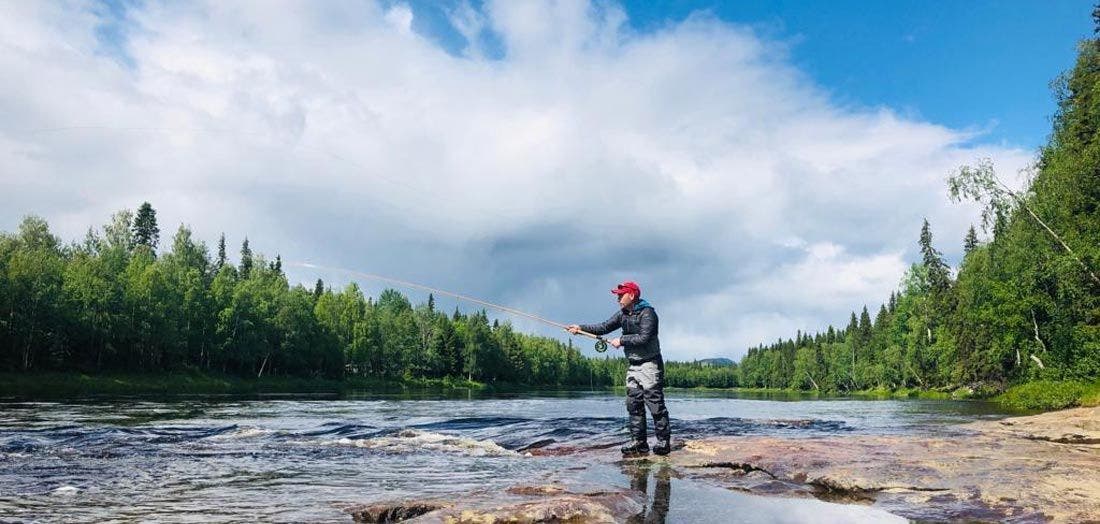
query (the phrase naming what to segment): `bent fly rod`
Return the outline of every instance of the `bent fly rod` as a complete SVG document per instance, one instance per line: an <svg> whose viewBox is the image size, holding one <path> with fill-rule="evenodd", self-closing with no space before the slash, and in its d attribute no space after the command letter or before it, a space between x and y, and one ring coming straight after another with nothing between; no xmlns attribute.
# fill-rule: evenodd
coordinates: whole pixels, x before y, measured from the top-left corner
<svg viewBox="0 0 1100 524"><path fill-rule="evenodd" d="M357 276L362 278L386 282L404 287L422 290L484 306L560 328L568 331L569 326L524 311L464 295L424 285L385 276L367 273L348 269L323 266L305 262L288 262L287 265L318 270L341 272ZM595 340L595 350L601 353L606 351L608 347L608 341L604 337L581 330L575 333Z"/></svg>

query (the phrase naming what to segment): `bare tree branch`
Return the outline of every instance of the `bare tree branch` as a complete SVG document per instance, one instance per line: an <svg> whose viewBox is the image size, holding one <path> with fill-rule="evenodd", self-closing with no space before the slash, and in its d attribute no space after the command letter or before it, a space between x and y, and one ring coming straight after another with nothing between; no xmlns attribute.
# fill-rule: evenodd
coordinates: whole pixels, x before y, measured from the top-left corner
<svg viewBox="0 0 1100 524"><path fill-rule="evenodd" d="M982 212L983 228L987 229L996 217L1013 209L1018 206L1022 208L1049 234L1066 250L1096 284L1100 285L1100 278L1066 242L1063 238L1035 213L1020 193L1012 190L997 177L992 162L988 159L981 159L976 167L961 166L955 175L948 177L949 191L953 200L958 201L969 199L985 205Z"/></svg>

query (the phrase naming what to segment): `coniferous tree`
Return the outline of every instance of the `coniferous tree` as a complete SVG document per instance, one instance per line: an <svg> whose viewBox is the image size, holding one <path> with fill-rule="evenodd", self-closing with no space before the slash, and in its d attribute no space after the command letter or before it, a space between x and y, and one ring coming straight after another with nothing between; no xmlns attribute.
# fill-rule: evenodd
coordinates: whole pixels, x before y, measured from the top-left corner
<svg viewBox="0 0 1100 524"><path fill-rule="evenodd" d="M964 240L964 253L968 254L974 250L978 246L978 241L974 227L971 225L968 230L968 231Z"/></svg>
<svg viewBox="0 0 1100 524"><path fill-rule="evenodd" d="M217 258L215 266L216 270L220 270L227 262L225 234L223 233L219 237L218 247Z"/></svg>
<svg viewBox="0 0 1100 524"><path fill-rule="evenodd" d="M139 246L145 246L154 252L159 241L159 228L157 227L156 212L149 202L144 202L139 209L133 223L133 233L134 243Z"/></svg>
<svg viewBox="0 0 1100 524"><path fill-rule="evenodd" d="M885 304L882 304L878 312L875 319L874 326L875 330L882 330L886 327L886 323L888 319L889 312Z"/></svg>
<svg viewBox="0 0 1100 524"><path fill-rule="evenodd" d="M321 297L324 292L324 284L322 279L318 278L316 282L314 287L313 294L314 301Z"/></svg>
<svg viewBox="0 0 1100 524"><path fill-rule="evenodd" d="M866 345L870 340L872 333L872 322L866 305L864 305L859 318L858 331L861 345Z"/></svg>
<svg viewBox="0 0 1100 524"><path fill-rule="evenodd" d="M928 220L924 218L919 240L923 263L928 272L928 276L930 283L934 289L941 292L947 289L950 284L950 272L946 263L943 259L942 254L933 247L932 242L932 236Z"/></svg>
<svg viewBox="0 0 1100 524"><path fill-rule="evenodd" d="M242 279L248 279L252 270L253 262L253 255L247 236L242 243L241 252L241 256L239 268L239 272Z"/></svg>

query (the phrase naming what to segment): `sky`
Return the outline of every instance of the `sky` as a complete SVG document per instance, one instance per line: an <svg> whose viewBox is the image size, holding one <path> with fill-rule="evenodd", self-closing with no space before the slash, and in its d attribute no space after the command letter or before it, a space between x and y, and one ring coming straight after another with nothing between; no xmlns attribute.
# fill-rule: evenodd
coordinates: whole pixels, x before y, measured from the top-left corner
<svg viewBox="0 0 1100 524"><path fill-rule="evenodd" d="M14 231L25 214L42 215L61 238L77 240L116 211L150 201L157 210L164 246L182 223L212 246L223 231L232 247L247 237L254 251L283 258L291 282L347 284L351 273L302 267L300 262L386 275L491 300L567 323L603 321L616 307L609 289L621 280L636 280L661 317L660 337L666 359L739 358L750 346L846 323L852 309L877 308L919 256L916 243L922 219L931 221L936 247L957 264L965 230L979 215L974 205L949 202L944 179L957 167L990 157L1003 178L1017 184L1050 133L1051 81L1072 66L1077 42L1091 34L1090 2L548 2L487 1L27 2L0 0L0 230ZM560 336L553 328L502 315L523 331ZM365 292L376 295L384 285L362 280ZM440 308L471 307L439 297ZM415 303L427 299L420 291L405 290Z"/></svg>

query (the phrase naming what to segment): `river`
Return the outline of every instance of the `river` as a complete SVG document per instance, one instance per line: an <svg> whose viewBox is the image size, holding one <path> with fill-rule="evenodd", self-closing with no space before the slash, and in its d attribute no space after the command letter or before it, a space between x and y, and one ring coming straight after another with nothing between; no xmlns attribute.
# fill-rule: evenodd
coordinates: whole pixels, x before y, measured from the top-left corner
<svg viewBox="0 0 1100 524"><path fill-rule="evenodd" d="M67 522L156 521L166 522L269 521L350 522L346 509L350 505L411 497L456 497L473 491L501 489L516 485L562 481L645 490L650 500L649 521L686 522L879 522L892 518L878 509L813 500L769 498L735 492L615 462L615 448L626 439L623 394L599 391L499 395L457 392L385 394L358 392L338 398L281 397L257 398L199 397L166 399L120 398L46 402L0 401L0 522L63 521ZM722 392L669 391L668 400L675 438L723 435L780 435L798 438L843 434L950 433L952 424L1006 416L990 403L926 400L799 400Z"/></svg>

